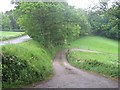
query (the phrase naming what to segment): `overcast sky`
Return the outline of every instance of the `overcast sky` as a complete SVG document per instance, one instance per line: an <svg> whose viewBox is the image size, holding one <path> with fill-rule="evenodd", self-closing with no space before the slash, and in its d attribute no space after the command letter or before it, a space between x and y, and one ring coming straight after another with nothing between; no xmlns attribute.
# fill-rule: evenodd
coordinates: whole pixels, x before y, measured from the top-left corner
<svg viewBox="0 0 120 90"><path fill-rule="evenodd" d="M91 6L95 5L100 1L98 0L67 0L70 5L73 5L77 8L84 8L82 9L89 8Z"/></svg>
<svg viewBox="0 0 120 90"><path fill-rule="evenodd" d="M97 5L96 4L100 1L98 0L67 0L70 5L73 5L77 8L84 8L82 9L89 8L91 6ZM0 12L3 12L13 9L15 5L10 4L10 1L12 0L1 0L0 3ZM110 0L113 1L118 1L116 0Z"/></svg>
<svg viewBox="0 0 120 90"><path fill-rule="evenodd" d="M11 5L10 2L12 0L1 0L0 3L0 12L5 12L6 11L14 8L14 5Z"/></svg>

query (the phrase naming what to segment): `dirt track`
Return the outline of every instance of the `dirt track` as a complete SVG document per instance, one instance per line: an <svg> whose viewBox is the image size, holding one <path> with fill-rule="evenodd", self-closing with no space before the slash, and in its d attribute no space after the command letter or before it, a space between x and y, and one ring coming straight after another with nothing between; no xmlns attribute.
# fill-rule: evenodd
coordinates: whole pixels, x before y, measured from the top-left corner
<svg viewBox="0 0 120 90"><path fill-rule="evenodd" d="M61 51L63 52L59 52L56 56L53 63L54 71L55 75L52 79L47 82L45 82L41 84L34 86L34 88L118 88L118 82L116 81L111 80L106 78L99 75L89 73L76 68L67 63L66 56L65 52L67 51Z"/></svg>

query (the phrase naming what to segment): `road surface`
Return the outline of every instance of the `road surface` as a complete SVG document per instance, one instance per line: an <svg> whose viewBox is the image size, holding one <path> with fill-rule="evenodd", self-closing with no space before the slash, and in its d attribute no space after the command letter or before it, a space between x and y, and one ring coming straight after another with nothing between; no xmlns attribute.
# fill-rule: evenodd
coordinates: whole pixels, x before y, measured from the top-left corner
<svg viewBox="0 0 120 90"><path fill-rule="evenodd" d="M59 52L56 56L53 62L54 71L54 75L55 74L53 78L47 82L43 82L42 84L35 85L32 87L37 88L118 88L118 82L114 80L109 79L99 75L83 71L83 70L78 69L74 67L69 64L68 63L66 57L66 51L61 51L63 52Z"/></svg>
<svg viewBox="0 0 120 90"><path fill-rule="evenodd" d="M19 43L30 40L31 38L27 35L20 37L17 38L4 41L0 41L0 46L3 45L10 44L14 44Z"/></svg>

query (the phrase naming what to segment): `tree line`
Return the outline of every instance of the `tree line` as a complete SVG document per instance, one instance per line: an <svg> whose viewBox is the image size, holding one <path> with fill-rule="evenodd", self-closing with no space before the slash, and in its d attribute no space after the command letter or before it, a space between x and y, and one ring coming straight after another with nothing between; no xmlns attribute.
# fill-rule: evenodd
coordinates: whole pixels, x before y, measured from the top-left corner
<svg viewBox="0 0 120 90"><path fill-rule="evenodd" d="M2 27L5 28L23 28L27 34L35 40L39 42L46 47L60 45L65 44L71 41L80 37L80 36L89 35L91 34L104 36L109 38L118 39L119 39L119 35L118 35L120 31L119 27L120 17L119 12L120 14L120 4L119 2L113 3L112 7L110 8L107 7L108 3L106 2L100 2L100 3L97 7L93 7L92 10L89 10L77 9L72 6L68 5L68 3L64 2L59 3L57 2L33 2L35 3L29 2L19 2L14 10L8 12L3 15L3 20ZM11 21L11 25L9 22L7 21Z"/></svg>
<svg viewBox="0 0 120 90"><path fill-rule="evenodd" d="M17 19L14 15L12 10L10 11L8 11L4 13L0 13L0 17L2 18L1 27L2 25L2 31L20 31L21 30L20 27L17 22Z"/></svg>
<svg viewBox="0 0 120 90"><path fill-rule="evenodd" d="M101 2L98 7L94 7L94 10L96 11L88 11L89 13L88 18L89 16L89 21L92 28L91 29L92 33L96 35L99 35L114 39L120 39L119 35L120 31L120 24L119 26L120 22L120 14L119 16L120 12L120 2L117 2L113 3L111 8L108 8L108 3L106 2Z"/></svg>
<svg viewBox="0 0 120 90"><path fill-rule="evenodd" d="M18 20L19 25L23 27L21 28L24 28L30 37L44 45L45 47L49 47L50 45L54 45L53 46L65 44L77 38L79 38L80 34L90 33L89 32L90 25L88 21L86 12L84 10L80 9L75 9L74 7L70 6L66 3L62 3L54 2L56 3L48 2L41 2L43 3L35 2L34 3L28 2L22 2L24 3L19 3L19 4L16 8L15 12L18 17L19 17Z"/></svg>

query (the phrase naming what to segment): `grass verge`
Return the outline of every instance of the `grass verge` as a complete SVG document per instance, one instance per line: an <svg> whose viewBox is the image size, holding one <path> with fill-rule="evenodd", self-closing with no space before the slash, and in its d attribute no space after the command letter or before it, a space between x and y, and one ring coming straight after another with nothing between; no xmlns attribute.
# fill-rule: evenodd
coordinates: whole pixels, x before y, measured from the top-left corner
<svg viewBox="0 0 120 90"><path fill-rule="evenodd" d="M116 78L118 78L119 75L120 77L120 74L118 72L118 57L116 56L112 56L109 54L101 53L85 52L75 51L77 52L73 51L69 51L67 55L68 60L70 64L78 68L88 70L94 72L100 73L104 75Z"/></svg>
<svg viewBox="0 0 120 90"><path fill-rule="evenodd" d="M70 64L78 68L91 71L103 74L104 75L116 78L120 77L120 74L118 72L119 68L118 70L119 63L120 65L118 58L118 43L117 41L105 38L96 36L85 36L87 37L82 37L82 38L70 43L69 49L72 48L77 48L91 50L95 50L101 53L88 52L74 51L72 51L70 50L67 55L68 61Z"/></svg>
<svg viewBox="0 0 120 90"><path fill-rule="evenodd" d="M3 46L2 49L2 54L1 52L2 60L2 71L3 77L2 75L3 88L20 87L24 85L30 84L34 82L41 81L46 79L50 76L52 75L52 60L50 53L48 52L39 45L40 44L32 40L23 43L14 45L12 44Z"/></svg>
<svg viewBox="0 0 120 90"><path fill-rule="evenodd" d="M0 40L3 41L11 39L25 35L25 32L16 32L4 31L0 31Z"/></svg>

